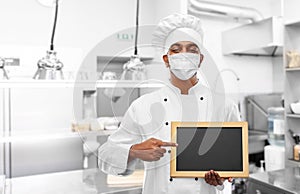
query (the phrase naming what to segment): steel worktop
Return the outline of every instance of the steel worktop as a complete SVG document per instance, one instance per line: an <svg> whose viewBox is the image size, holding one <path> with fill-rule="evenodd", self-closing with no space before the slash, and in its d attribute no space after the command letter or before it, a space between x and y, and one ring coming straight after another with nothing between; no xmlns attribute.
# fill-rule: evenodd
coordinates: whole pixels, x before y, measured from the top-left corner
<svg viewBox="0 0 300 194"><path fill-rule="evenodd" d="M248 194L249 193L263 193L282 194L280 193L289 194L300 194L300 167L289 167L291 168L286 168L284 169L266 172L251 174L249 180Z"/></svg>
<svg viewBox="0 0 300 194"><path fill-rule="evenodd" d="M132 194L140 194L142 191L142 185L138 184L118 185L108 185L106 180L107 175L102 172L98 169L89 169L87 170L83 170L69 171L54 173L36 175L28 176L6 179L6 183L5 194L22 194L26 193L35 194L99 194L103 193ZM83 177L87 177L87 181L83 181Z"/></svg>

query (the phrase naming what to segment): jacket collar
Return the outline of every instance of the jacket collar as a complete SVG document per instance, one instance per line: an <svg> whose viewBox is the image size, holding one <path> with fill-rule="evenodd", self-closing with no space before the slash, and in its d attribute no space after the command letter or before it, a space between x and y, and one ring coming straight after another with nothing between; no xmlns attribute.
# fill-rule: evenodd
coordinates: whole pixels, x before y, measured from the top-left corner
<svg viewBox="0 0 300 194"><path fill-rule="evenodd" d="M168 87L174 92L179 95L179 94L182 95L186 96L193 95L197 94L200 90L201 92L201 87L202 89L206 88L205 86L200 83L200 81L198 81L195 85L190 88L187 95L181 94L181 90L178 87L174 86L170 81L167 83L167 87Z"/></svg>

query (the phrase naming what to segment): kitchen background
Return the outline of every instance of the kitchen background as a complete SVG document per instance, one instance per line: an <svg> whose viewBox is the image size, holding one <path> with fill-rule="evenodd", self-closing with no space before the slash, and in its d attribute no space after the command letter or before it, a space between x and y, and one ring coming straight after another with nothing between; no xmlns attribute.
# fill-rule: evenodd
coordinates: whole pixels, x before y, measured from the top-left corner
<svg viewBox="0 0 300 194"><path fill-rule="evenodd" d="M140 95L160 87L160 83L156 82L133 89L136 83L119 83L118 88L127 93L113 103L105 94L116 85L112 82L96 82L95 80L103 78L103 72L107 70L121 72L120 68L129 58L133 52L136 0L109 1L99 0L61 0L59 6L58 20L55 38L57 56L64 64L63 70L65 81L33 81L32 78L37 69L37 61L46 55L51 35L54 9L44 5L37 0L10 0L1 2L0 23L0 57L7 59L5 67L10 81L1 81L0 98L0 124L1 128L0 161L0 174L5 174L7 178L54 172L74 170L97 167L97 149L114 128L118 120L109 117L117 116L120 120L131 101ZM267 125L267 118L251 122L247 111L252 111L252 119L261 119L260 113L255 112L257 107L248 103L253 99L262 103L258 106L267 111L269 106L281 106L281 100L286 96L290 104L300 99L299 92L291 95L288 90L295 90L297 86L285 87L286 73L284 68L286 60L279 51L275 56L269 53L249 55L246 51L234 56L232 52L226 53L226 46L246 39L263 42L266 37L244 33L238 34L233 42L224 42L224 34L233 28L250 23L247 19L209 14L197 14L188 8L193 1L175 0L151 1L141 0L140 5L140 32L139 43L151 44L151 29L164 17L176 12L193 14L201 18L204 32L204 45L219 69L227 95L241 105L242 119L248 121L253 130L257 124L260 131L264 131L259 147L253 147L251 160L256 163L256 171L260 166L260 160L264 160L263 146L267 145L267 129L259 127ZM229 0L225 2L220 0L212 0L207 2L252 8L264 18L284 16L284 23L300 17L296 8L300 3L296 1L272 0ZM167 70L160 61L159 56L150 48L141 47L139 54L145 62L147 78L164 81L168 79ZM288 42L295 33L291 27L290 31L280 35L278 45L271 45L272 42L260 46L275 46L280 51L284 46L288 49L300 49ZM293 143L290 138L286 144L286 154L283 160L292 157ZM300 132L296 121L285 119L295 132ZM84 84L73 85L73 79L82 80ZM296 163L286 164L286 166L300 166ZM290 81L298 83L295 75ZM291 112L287 105L286 112ZM295 41L299 41L296 35Z"/></svg>

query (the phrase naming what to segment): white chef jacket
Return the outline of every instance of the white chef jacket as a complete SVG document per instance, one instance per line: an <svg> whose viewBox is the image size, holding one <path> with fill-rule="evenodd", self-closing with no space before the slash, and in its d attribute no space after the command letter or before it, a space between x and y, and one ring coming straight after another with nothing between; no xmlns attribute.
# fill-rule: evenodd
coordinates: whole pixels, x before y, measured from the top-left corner
<svg viewBox="0 0 300 194"><path fill-rule="evenodd" d="M133 173L137 159L136 159L127 164L130 147L134 144L140 143L152 137L168 142L171 141L171 121L214 121L218 122L227 121L241 121L236 104L225 99L225 96L211 92L209 88L197 82L197 84L188 90L188 95L181 94L180 89L170 84L156 91L142 96L133 102L127 111L118 130L108 138L108 141L99 148L99 168L106 173L116 175L127 175ZM158 161L148 162L144 162L145 172L143 194L180 194L184 193L189 194L203 193L208 194L231 193L231 184L225 181L223 186L213 186L206 183L204 179L200 178L196 180L193 178L176 178L170 179L170 155L168 152ZM171 150L167 146L166 150Z"/></svg>

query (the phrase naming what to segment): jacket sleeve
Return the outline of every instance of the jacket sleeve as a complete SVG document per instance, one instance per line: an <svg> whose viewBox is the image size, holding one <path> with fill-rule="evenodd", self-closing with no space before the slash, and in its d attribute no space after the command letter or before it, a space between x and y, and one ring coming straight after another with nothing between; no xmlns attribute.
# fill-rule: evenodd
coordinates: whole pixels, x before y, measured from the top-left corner
<svg viewBox="0 0 300 194"><path fill-rule="evenodd" d="M109 137L106 143L101 146L98 151L98 160L99 168L104 172L108 174L117 175L128 175L134 172L135 167L136 159L128 163L129 152L130 148L133 144L139 143L141 142L140 127L138 123L136 118L137 114L135 106L136 106L136 102L133 102L123 117L122 122L118 130Z"/></svg>

